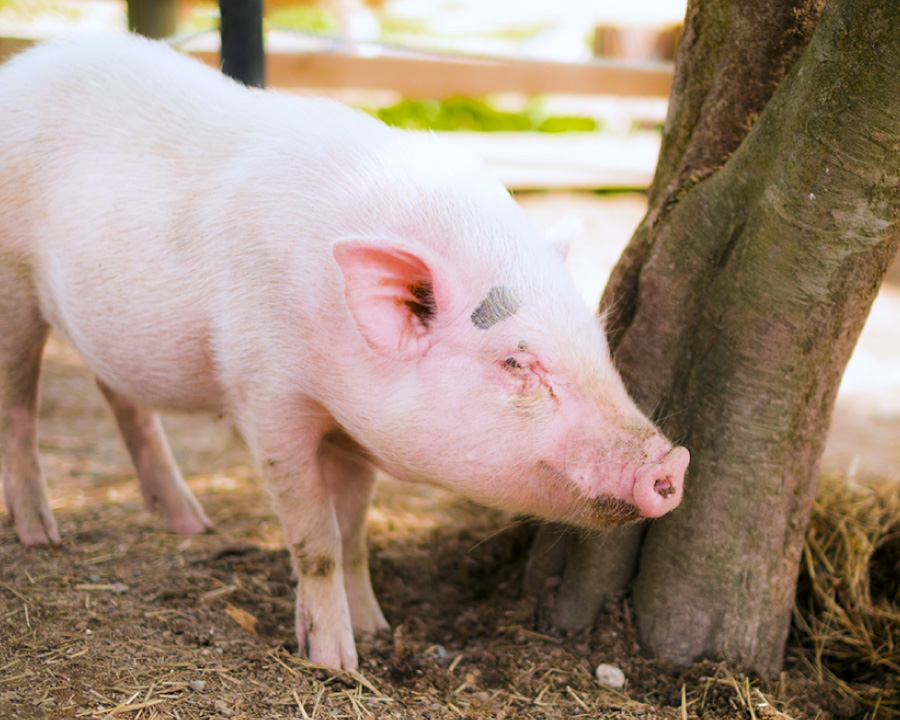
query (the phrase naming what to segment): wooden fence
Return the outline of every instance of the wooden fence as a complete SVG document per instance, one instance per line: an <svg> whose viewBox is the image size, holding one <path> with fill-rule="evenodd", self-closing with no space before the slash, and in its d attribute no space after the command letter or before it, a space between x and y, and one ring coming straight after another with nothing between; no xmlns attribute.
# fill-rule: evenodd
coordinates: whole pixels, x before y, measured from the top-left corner
<svg viewBox="0 0 900 720"><path fill-rule="evenodd" d="M287 88L320 88L390 89L409 97L426 97L438 99L456 95L477 96L495 92L510 91L531 94L579 94L668 97L672 79L672 64L663 62L640 63L605 60L578 63L506 58L481 57L447 54L402 52L370 46L315 47L271 34L266 56L268 86ZM217 38L212 34L183 44L184 49L211 66L220 67ZM0 37L0 61L36 41L28 39Z"/></svg>

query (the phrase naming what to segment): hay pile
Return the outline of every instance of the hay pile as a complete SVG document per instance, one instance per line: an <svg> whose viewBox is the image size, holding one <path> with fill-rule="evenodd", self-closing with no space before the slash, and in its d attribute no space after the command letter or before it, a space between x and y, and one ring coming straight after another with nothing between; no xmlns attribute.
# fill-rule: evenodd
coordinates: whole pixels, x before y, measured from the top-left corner
<svg viewBox="0 0 900 720"><path fill-rule="evenodd" d="M802 560L794 614L793 645L801 647L800 662L818 682L834 683L840 693L867 708L869 717L900 717L900 487L894 482L878 488L863 487L843 480L824 479L815 504Z"/></svg>

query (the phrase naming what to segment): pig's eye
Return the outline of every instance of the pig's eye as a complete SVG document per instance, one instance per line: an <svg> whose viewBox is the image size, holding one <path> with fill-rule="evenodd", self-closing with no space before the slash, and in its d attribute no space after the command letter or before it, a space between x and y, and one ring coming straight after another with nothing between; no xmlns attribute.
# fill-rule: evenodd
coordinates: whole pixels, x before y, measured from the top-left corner
<svg viewBox="0 0 900 720"><path fill-rule="evenodd" d="M543 380L544 374L538 361L531 355L524 353L507 356L501 365L506 372L507 383L510 389L515 391L517 405L523 402L530 405L537 401L543 396L539 391L550 388Z"/></svg>
<svg viewBox="0 0 900 720"><path fill-rule="evenodd" d="M507 356L503 363L503 368L511 374L517 377L523 376L529 373L532 369L533 358L525 353Z"/></svg>

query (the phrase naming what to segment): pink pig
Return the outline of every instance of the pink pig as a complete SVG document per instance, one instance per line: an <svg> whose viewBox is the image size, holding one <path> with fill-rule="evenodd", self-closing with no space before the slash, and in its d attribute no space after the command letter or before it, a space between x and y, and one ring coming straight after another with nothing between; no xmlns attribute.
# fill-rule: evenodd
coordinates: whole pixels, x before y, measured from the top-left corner
<svg viewBox="0 0 900 720"><path fill-rule="evenodd" d="M594 529L660 516L679 505L689 453L670 444L630 400L611 362L602 328L581 303L559 257L482 165L434 136L399 131L337 104L246 88L160 44L125 35L61 40L25 52L0 69L0 446L6 507L23 544L59 543L36 451L37 389L42 350L50 327L78 350L110 403L135 464L145 500L175 532L198 533L212 526L174 465L155 408L230 413L255 455L281 521L298 579L295 623L300 652L325 665L348 668L358 665L353 635L388 628L370 585L364 526L376 466L403 480L441 485L493 506Z"/></svg>

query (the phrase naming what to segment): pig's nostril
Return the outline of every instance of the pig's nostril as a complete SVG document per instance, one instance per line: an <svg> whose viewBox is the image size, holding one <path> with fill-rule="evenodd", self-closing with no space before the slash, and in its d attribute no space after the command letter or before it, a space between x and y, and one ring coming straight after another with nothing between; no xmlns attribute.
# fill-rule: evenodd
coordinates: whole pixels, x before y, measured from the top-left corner
<svg viewBox="0 0 900 720"><path fill-rule="evenodd" d="M656 480L654 484L654 491L664 498L667 498L677 492L676 488L673 485L668 477Z"/></svg>
<svg viewBox="0 0 900 720"><path fill-rule="evenodd" d="M679 505L683 497L683 478L689 459L689 452L684 448L679 447L673 449L663 458L662 462L645 465L636 470L633 491L634 504L645 517L655 518L665 514Z"/></svg>

